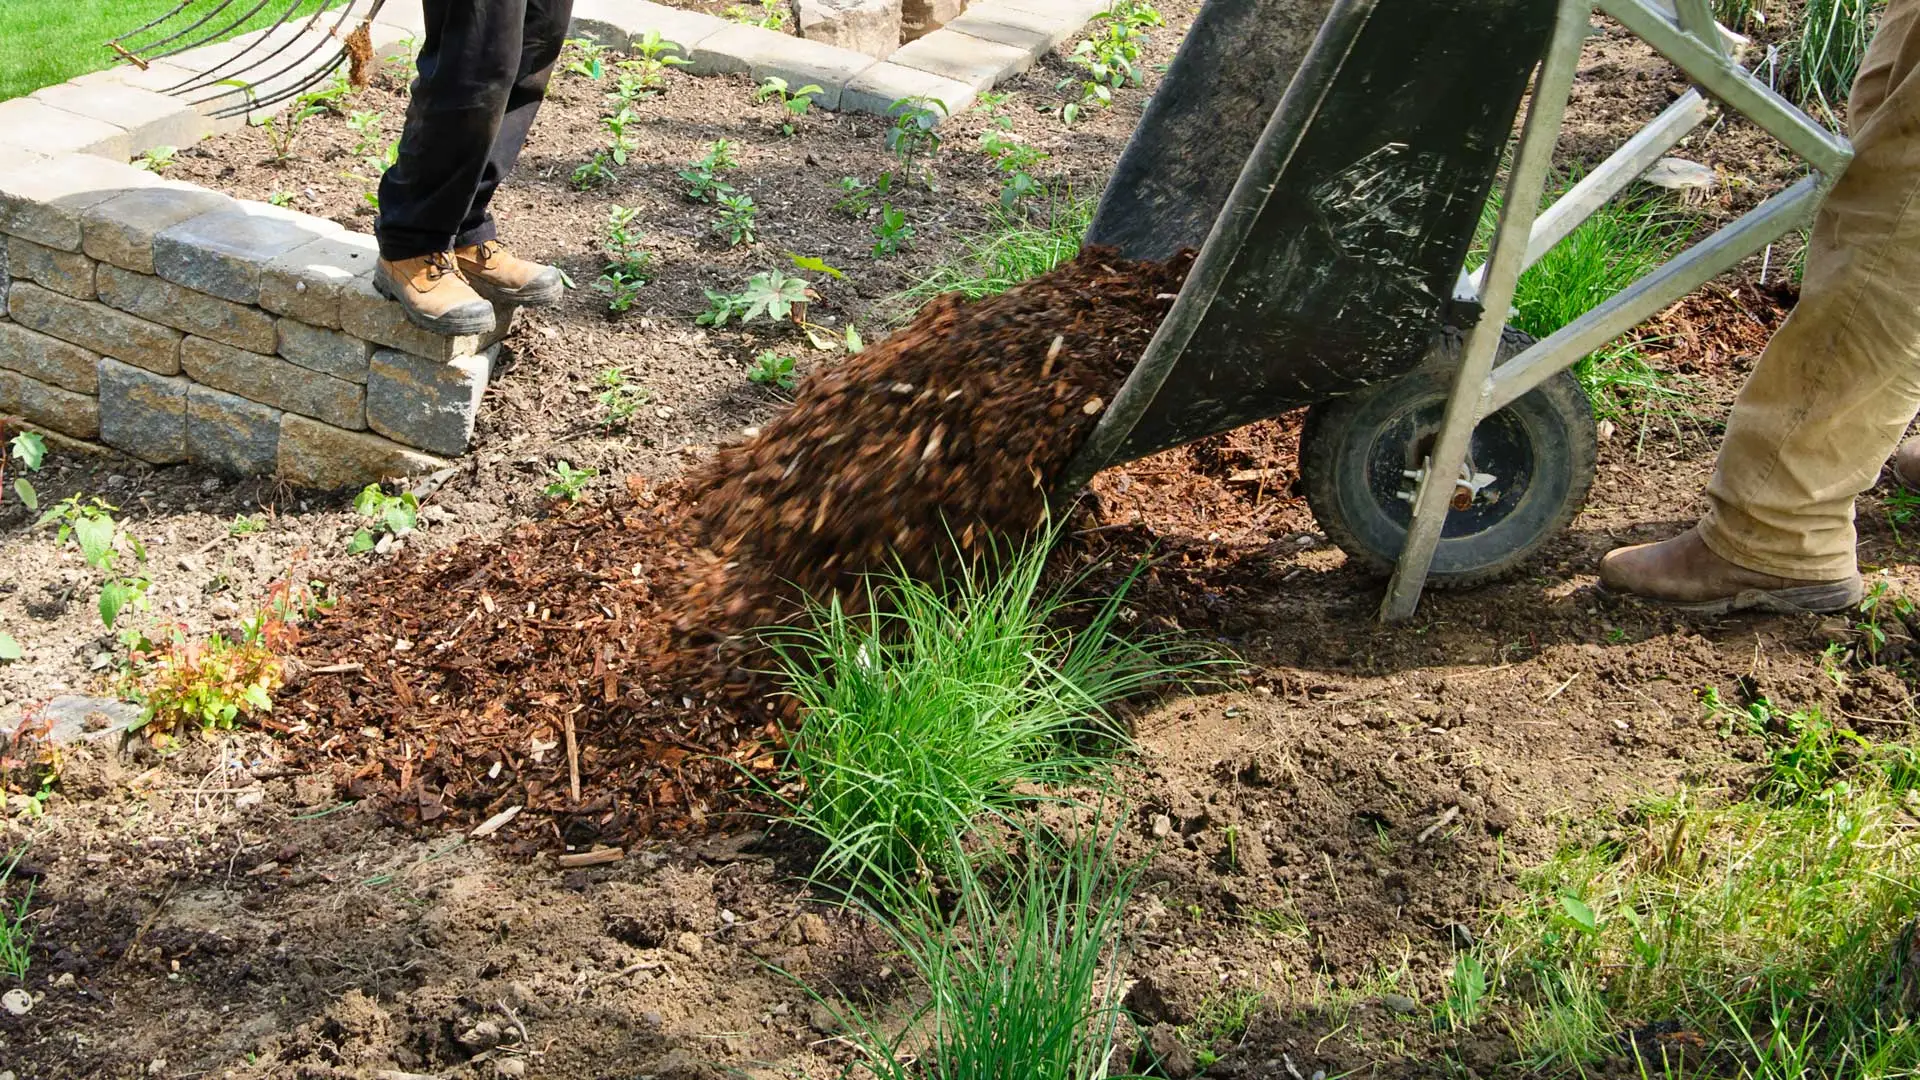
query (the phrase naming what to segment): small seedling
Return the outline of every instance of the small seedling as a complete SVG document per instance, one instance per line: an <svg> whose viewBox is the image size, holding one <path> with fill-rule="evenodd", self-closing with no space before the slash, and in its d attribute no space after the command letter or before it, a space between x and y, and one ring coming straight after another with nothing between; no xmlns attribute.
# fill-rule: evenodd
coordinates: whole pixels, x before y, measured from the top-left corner
<svg viewBox="0 0 1920 1080"><path fill-rule="evenodd" d="M735 189L717 178L721 172L737 168L731 142L720 140L708 145L705 155L677 174L688 183L687 197L698 202L713 202L719 197L730 193Z"/></svg>
<svg viewBox="0 0 1920 1080"><path fill-rule="evenodd" d="M291 205L294 195L292 191L271 191L267 200L270 205L283 208Z"/></svg>
<svg viewBox="0 0 1920 1080"><path fill-rule="evenodd" d="M616 367L603 370L600 379L601 391L596 398L603 412L601 423L608 431L623 430L642 407L650 400L650 393L644 388L629 383L625 372Z"/></svg>
<svg viewBox="0 0 1920 1080"><path fill-rule="evenodd" d="M765 350L758 354L748 376L751 381L758 384L772 386L782 390L792 390L796 384L794 373L796 362L794 358L777 354L774 350Z"/></svg>
<svg viewBox="0 0 1920 1080"><path fill-rule="evenodd" d="M125 680L123 691L142 705L141 719L133 726L161 736L183 726L224 730L234 728L242 718L272 711L272 695L284 682L284 667L257 629L237 643L215 633L203 642L193 641L177 628L166 645L140 640L131 650L141 666ZM265 616L250 622L256 629L269 617Z"/></svg>
<svg viewBox="0 0 1920 1080"><path fill-rule="evenodd" d="M158 174L175 164L177 152L176 147L163 145L151 148L144 153L133 163L136 168Z"/></svg>
<svg viewBox="0 0 1920 1080"><path fill-rule="evenodd" d="M608 311L618 314L631 310L650 279L642 274L636 274L622 267L609 266L595 282L593 287L608 298Z"/></svg>
<svg viewBox="0 0 1920 1080"><path fill-rule="evenodd" d="M889 205L883 205L880 216L875 222L872 230L877 239L872 249L873 256L877 259L897 254L904 243L910 240L914 234L914 228L906 222L905 213Z"/></svg>
<svg viewBox="0 0 1920 1080"><path fill-rule="evenodd" d="M871 208L871 200L875 192L874 186L868 184L856 176L845 176L839 182L839 188L845 194L834 206L835 210L855 217L864 216Z"/></svg>
<svg viewBox="0 0 1920 1080"><path fill-rule="evenodd" d="M27 920L29 906L34 890L34 883L30 878L20 899L10 903L0 902L0 969L17 982L23 982L30 968L33 934ZM14 853L4 870L0 870L0 887L14 882L14 874L27 850L23 847Z"/></svg>
<svg viewBox="0 0 1920 1080"><path fill-rule="evenodd" d="M117 508L97 498L85 499L75 493L48 510L38 521L37 525L57 524L56 546L65 547L70 538L76 543L86 564L104 575L98 602L99 613L106 628L112 630L120 613L131 604L136 610L146 610L151 582L143 573L122 574L119 567L122 543L143 570L147 560L146 547L137 537L120 530L112 515Z"/></svg>
<svg viewBox="0 0 1920 1080"><path fill-rule="evenodd" d="M751 196L740 194L736 195L723 195L719 197L720 211L713 230L727 240L731 247L755 241L758 209Z"/></svg>
<svg viewBox="0 0 1920 1080"><path fill-rule="evenodd" d="M777 76L768 78L755 92L754 99L758 103L770 98L779 101L788 115L781 128L784 135L791 136L796 133L796 122L807 115L815 97L825 92L818 84L810 84L792 90L786 80Z"/></svg>
<svg viewBox="0 0 1920 1080"><path fill-rule="evenodd" d="M735 22L762 27L771 30L783 30L787 21L787 0L757 0L757 11L743 4L736 4L727 8L724 13L727 18Z"/></svg>
<svg viewBox="0 0 1920 1080"><path fill-rule="evenodd" d="M585 191L600 185L617 182L618 178L608 165L607 152L597 151L590 160L577 168L571 176L571 182L576 189Z"/></svg>
<svg viewBox="0 0 1920 1080"><path fill-rule="evenodd" d="M383 117L377 111L357 110L350 113L345 120L346 127L356 135L356 142L350 153L356 156L367 156L380 153Z"/></svg>
<svg viewBox="0 0 1920 1080"><path fill-rule="evenodd" d="M576 469L563 459L557 461L548 471L553 481L546 485L544 492L547 497L564 502L574 502L579 500L590 480L599 474L599 470L592 468Z"/></svg>
<svg viewBox="0 0 1920 1080"><path fill-rule="evenodd" d="M730 294L708 289L703 291L709 302L709 309L696 317L696 324L717 328L723 327L731 320L737 319L745 313L750 305L743 294Z"/></svg>
<svg viewBox="0 0 1920 1080"><path fill-rule="evenodd" d="M886 145L900 162L904 175L910 179L914 176L914 166L924 160L922 179L930 189L933 185L929 163L937 155L942 142L936 128L948 114L947 106L937 98L909 97L895 100L888 110L893 123L886 134Z"/></svg>
<svg viewBox="0 0 1920 1080"><path fill-rule="evenodd" d="M809 283L799 278L788 276L776 269L752 276L740 298L747 303L740 321L749 322L762 315L776 320L787 319L797 307L804 307L809 297Z"/></svg>
<svg viewBox="0 0 1920 1080"><path fill-rule="evenodd" d="M597 82L605 75L605 58L608 48L590 37L568 39L563 43L570 57L562 68L564 72Z"/></svg>
<svg viewBox="0 0 1920 1080"><path fill-rule="evenodd" d="M1139 0L1117 0L1107 12L1095 17L1101 24L1100 30L1078 44L1068 58L1069 62L1082 69L1084 75L1066 78L1059 85L1063 88L1078 80L1081 84L1081 98L1062 107L1061 118L1069 126L1078 120L1085 104L1092 102L1110 108L1114 91L1143 81L1137 66L1147 40L1146 28L1164 26L1164 19L1152 5Z"/></svg>
<svg viewBox="0 0 1920 1080"><path fill-rule="evenodd" d="M613 205L610 209L605 246L606 264L602 275L595 287L608 295L610 311L621 312L629 310L642 287L652 280L651 254L640 247L641 236L634 227L639 209Z"/></svg>
<svg viewBox="0 0 1920 1080"><path fill-rule="evenodd" d="M30 473L38 473L42 468L46 449L44 438L36 432L19 432L8 441L8 459L18 462L20 468ZM21 503L31 512L39 508L38 492L32 483L24 476L16 476L12 488ZM4 477L8 461L0 459L0 477Z"/></svg>
<svg viewBox="0 0 1920 1080"><path fill-rule="evenodd" d="M416 528L418 523L418 499L409 491L396 496L386 494L378 484L368 484L354 499L354 510L371 523L357 529L349 544L348 554L359 554L378 549L382 536L401 537Z"/></svg>
<svg viewBox="0 0 1920 1080"><path fill-rule="evenodd" d="M984 133L981 138L982 150L1003 174L1003 184L1000 201L1003 206L1012 207L1021 199L1029 197L1043 190L1042 186L1031 174L1032 169L1048 159L1050 155L1024 143L1005 130L994 128Z"/></svg>
<svg viewBox="0 0 1920 1080"><path fill-rule="evenodd" d="M329 111L323 106L302 100L280 115L265 117L257 122L269 144L272 164L283 165L292 159L295 145L304 129L306 121Z"/></svg>
<svg viewBox="0 0 1920 1080"><path fill-rule="evenodd" d="M615 113L601 118L601 124L612 137L610 156L615 164L624 166L627 162L628 155L637 148L637 141L627 130L629 126L639 120L638 115L629 107L622 105Z"/></svg>
<svg viewBox="0 0 1920 1080"><path fill-rule="evenodd" d="M228 524L228 532L230 536L238 538L266 531L269 527L265 517L258 515L247 516L243 515L238 515Z"/></svg>
<svg viewBox="0 0 1920 1080"><path fill-rule="evenodd" d="M1448 1030L1463 1031L1473 1026L1479 1019L1487 1003L1489 984L1483 965L1472 953L1461 953L1456 956L1448 989L1436 1021Z"/></svg>

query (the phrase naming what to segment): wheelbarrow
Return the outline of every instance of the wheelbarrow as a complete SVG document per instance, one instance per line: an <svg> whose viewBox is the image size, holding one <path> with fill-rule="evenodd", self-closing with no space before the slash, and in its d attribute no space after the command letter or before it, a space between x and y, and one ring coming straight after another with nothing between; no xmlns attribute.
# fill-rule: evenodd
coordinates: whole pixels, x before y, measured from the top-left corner
<svg viewBox="0 0 1920 1080"><path fill-rule="evenodd" d="M1392 575L1380 613L1389 622L1412 616L1424 586L1469 586L1511 573L1569 524L1583 505L1596 471L1597 425L1573 365L1807 219L1851 157L1851 147L1745 71L1735 59L1741 39L1715 24L1706 0L1210 0L1200 12L1118 164L1087 237L1133 258L1164 259L1186 248L1200 253L1169 314L1067 473L1059 492L1077 492L1101 469L1307 406L1299 463L1308 503L1325 534L1358 563ZM1751 119L1812 166L1809 175L1539 342L1504 325L1520 274L1712 114L1707 95ZM1696 85L1545 211L1538 211L1579 56L1596 7L1656 48ZM1504 160L1506 181L1485 264L1468 273L1470 247ZM1517 113L1530 90L1527 114L1509 158Z"/></svg>

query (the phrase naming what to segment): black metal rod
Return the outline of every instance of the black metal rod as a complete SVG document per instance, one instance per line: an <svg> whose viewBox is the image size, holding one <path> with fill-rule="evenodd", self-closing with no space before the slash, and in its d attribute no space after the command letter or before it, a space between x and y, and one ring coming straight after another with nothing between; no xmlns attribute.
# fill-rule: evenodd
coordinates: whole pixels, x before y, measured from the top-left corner
<svg viewBox="0 0 1920 1080"><path fill-rule="evenodd" d="M278 48L242 70L247 73L257 71L300 42L304 36L318 29L319 20L329 11L323 6L309 16L305 27L297 30ZM307 52L295 58L276 71L246 80L249 87L267 84L280 77L301 67L306 61L326 47L333 38L331 32L318 38ZM287 95L277 92L267 98L250 100L246 111L283 100ZM350 5L341 9L341 17L335 21L333 30L337 31L351 14ZM284 22L275 26L275 30L288 24ZM223 95L217 94L207 100L214 100ZM337 61L328 70L337 67Z"/></svg>
<svg viewBox="0 0 1920 1080"><path fill-rule="evenodd" d="M1374 10L1376 0L1336 0L1255 146L1172 307L1089 438L1071 460L1051 500L1057 509L1067 502L1108 464L1159 392L1204 319L1277 182L1313 122L1339 70Z"/></svg>

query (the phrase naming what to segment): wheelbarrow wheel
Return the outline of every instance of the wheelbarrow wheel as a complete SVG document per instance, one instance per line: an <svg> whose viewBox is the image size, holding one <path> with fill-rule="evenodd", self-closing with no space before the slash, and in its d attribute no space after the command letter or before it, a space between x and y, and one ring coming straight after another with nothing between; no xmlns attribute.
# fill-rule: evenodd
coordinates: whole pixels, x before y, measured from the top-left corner
<svg viewBox="0 0 1920 1080"><path fill-rule="evenodd" d="M1478 425L1471 440L1467 469L1476 481L1476 490L1459 489L1426 581L1431 587L1466 587L1495 580L1515 570L1568 525L1584 503L1596 472L1597 429L1587 396L1572 372L1563 371ZM1415 478L1439 433L1452 374L1459 361L1465 335L1450 328L1442 332L1424 363L1402 378L1319 404L1309 410L1302 435L1301 472L1308 503L1324 532L1348 556L1373 571L1389 574L1398 558L1410 523ZM1504 362L1533 343L1529 336L1509 328L1504 334L1497 362Z"/></svg>

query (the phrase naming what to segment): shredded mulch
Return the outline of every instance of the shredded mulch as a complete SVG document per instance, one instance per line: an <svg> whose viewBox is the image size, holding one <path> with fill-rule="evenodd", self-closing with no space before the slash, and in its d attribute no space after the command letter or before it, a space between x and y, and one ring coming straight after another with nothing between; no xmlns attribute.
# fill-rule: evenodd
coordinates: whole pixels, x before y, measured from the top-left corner
<svg viewBox="0 0 1920 1080"><path fill-rule="evenodd" d="M499 541L394 562L312 626L279 712L300 752L332 771L351 797L376 799L402 820L472 825L521 806L503 832L514 850L624 842L642 834L698 828L722 814L752 808L771 779L792 703L756 675L751 631L794 618L802 598L856 597L860 574L894 566L929 577L955 560L985 557L1045 523L1049 491L1148 342L1182 284L1191 256L1163 264L1129 262L1095 251L1003 295L972 303L945 296L891 338L804 383L793 405L748 442L721 450L685 484L656 491L632 480L626 498L519 527Z"/></svg>
<svg viewBox="0 0 1920 1080"><path fill-rule="evenodd" d="M1790 281L1775 280L1763 286L1751 277L1731 285L1712 281L1651 319L1641 332L1653 343L1652 351L1663 367L1686 374L1716 373L1749 368L1787 317L1798 299L1798 287Z"/></svg>

